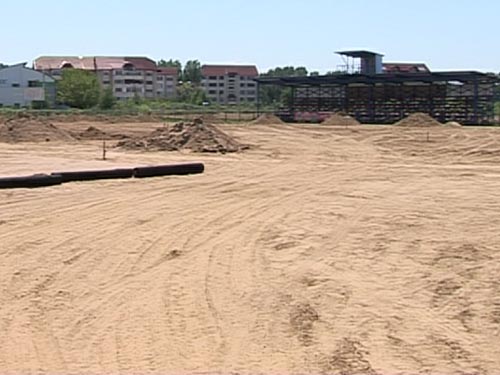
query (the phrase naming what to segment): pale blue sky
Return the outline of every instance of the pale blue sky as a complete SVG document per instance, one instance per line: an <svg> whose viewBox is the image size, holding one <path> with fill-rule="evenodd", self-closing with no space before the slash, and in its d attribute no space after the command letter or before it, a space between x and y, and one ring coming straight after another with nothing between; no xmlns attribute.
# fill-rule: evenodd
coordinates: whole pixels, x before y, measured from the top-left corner
<svg viewBox="0 0 500 375"><path fill-rule="evenodd" d="M27 0L1 2L0 34L2 41L0 49L0 62L11 63L26 61L30 63L39 55L143 55L156 59L198 59L203 63L255 63L262 72L272 67L286 65L305 66L310 70L324 71L335 69L342 61L333 52L344 49L369 49L385 54L385 61L407 61L426 62L432 70L462 69L500 72L500 0L415 0L411 1L395 0L216 0L187 0L181 1L161 0L88 0L84 1Z"/></svg>

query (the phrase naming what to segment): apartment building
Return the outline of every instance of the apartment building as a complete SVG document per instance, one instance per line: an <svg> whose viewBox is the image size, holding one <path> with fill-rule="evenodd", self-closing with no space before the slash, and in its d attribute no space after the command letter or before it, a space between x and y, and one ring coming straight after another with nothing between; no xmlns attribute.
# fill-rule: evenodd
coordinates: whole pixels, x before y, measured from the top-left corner
<svg viewBox="0 0 500 375"><path fill-rule="evenodd" d="M34 69L51 75L56 79L60 79L63 70L69 68L86 70L95 72L103 88L111 88L116 98L120 100L132 98L138 96L144 98L156 98L174 96L177 79L177 71L163 69L159 69L154 61L145 57L109 57L95 56L85 57L63 56L38 57L34 62Z"/></svg>
<svg viewBox="0 0 500 375"><path fill-rule="evenodd" d="M161 67L156 69L156 96L159 98L174 98L177 92L176 89L178 82L178 69L174 67Z"/></svg>
<svg viewBox="0 0 500 375"><path fill-rule="evenodd" d="M258 71L256 66L240 65L203 65L201 69L202 77L201 85L207 95L208 99L212 102L220 104L236 104L248 102L252 103L257 101L257 85L254 79L258 77Z"/></svg>
<svg viewBox="0 0 500 375"><path fill-rule="evenodd" d="M21 107L28 107L33 105L46 106L52 106L55 102L55 84L53 78L45 74L26 67L26 63L20 63L0 69L0 107L4 106Z"/></svg>

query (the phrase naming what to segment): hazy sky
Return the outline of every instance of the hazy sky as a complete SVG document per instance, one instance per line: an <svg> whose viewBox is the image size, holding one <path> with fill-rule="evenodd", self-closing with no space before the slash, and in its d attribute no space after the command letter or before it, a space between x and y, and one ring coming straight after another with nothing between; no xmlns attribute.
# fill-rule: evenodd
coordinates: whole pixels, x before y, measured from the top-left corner
<svg viewBox="0 0 500 375"><path fill-rule="evenodd" d="M154 59L198 59L203 63L255 63L262 72L272 67L286 65L305 66L310 70L325 72L336 68L343 61L333 52L344 49L369 49L385 54L384 61L407 61L426 62L432 70L462 69L500 72L500 0L416 0L412 1L394 0L188 0L181 1L161 0L89 0L83 1L26 0L2 2L0 24L0 63L32 62L39 55L144 55Z"/></svg>

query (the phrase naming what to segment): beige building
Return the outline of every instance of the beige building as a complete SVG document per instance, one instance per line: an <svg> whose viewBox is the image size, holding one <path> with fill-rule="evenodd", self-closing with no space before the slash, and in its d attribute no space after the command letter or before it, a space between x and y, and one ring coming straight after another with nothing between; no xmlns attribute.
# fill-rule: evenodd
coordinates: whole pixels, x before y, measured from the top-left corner
<svg viewBox="0 0 500 375"><path fill-rule="evenodd" d="M173 67L158 67L156 74L156 96L159 98L163 97L166 98L172 98L176 96L177 91L176 87L178 82L178 72L177 68Z"/></svg>
<svg viewBox="0 0 500 375"><path fill-rule="evenodd" d="M103 88L111 88L114 94L117 99L128 99L138 96L144 98L162 98L175 96L175 88L177 84L177 70L168 68L158 68L154 61L145 57L104 57L100 56L90 57L71 57L73 56L55 57L39 57L34 62L34 69L49 74L57 79L61 77L62 70L68 68L81 69L95 72Z"/></svg>
<svg viewBox="0 0 500 375"><path fill-rule="evenodd" d="M258 77L258 71L255 66L239 65L203 65L201 69L202 71L202 87L206 93L209 100L214 103L223 104L253 103L257 101L257 85L254 79Z"/></svg>

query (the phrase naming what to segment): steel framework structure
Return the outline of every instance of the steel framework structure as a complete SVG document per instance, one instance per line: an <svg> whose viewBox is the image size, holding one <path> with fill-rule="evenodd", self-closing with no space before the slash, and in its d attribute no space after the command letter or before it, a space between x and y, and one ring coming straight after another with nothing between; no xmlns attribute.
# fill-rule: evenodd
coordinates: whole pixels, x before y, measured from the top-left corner
<svg viewBox="0 0 500 375"><path fill-rule="evenodd" d="M494 90L499 81L496 75L472 71L456 71L452 72L418 73L387 73L370 75L356 74L345 74L326 76L288 77L261 77L257 79L259 92L262 85L275 85L291 88L291 102L277 114L287 121L295 121L305 113L321 113L342 112L352 116L362 123L393 123L413 112L424 112L442 122L457 121L463 124L491 124L494 120Z"/></svg>

